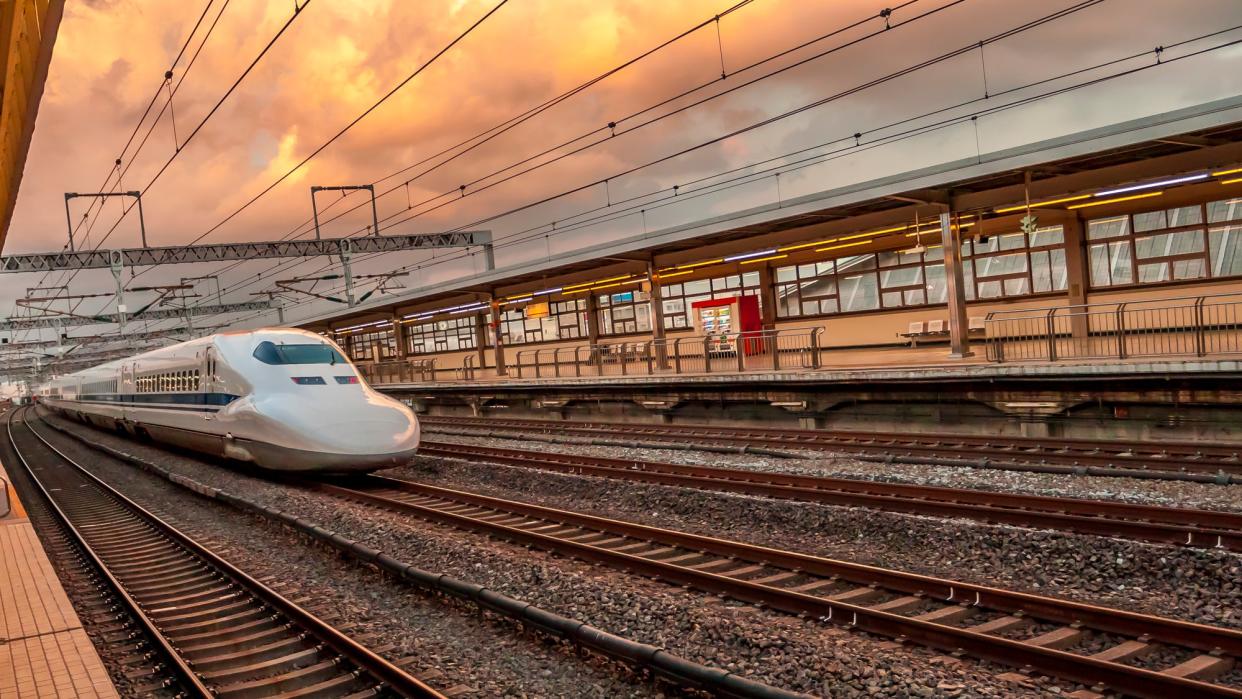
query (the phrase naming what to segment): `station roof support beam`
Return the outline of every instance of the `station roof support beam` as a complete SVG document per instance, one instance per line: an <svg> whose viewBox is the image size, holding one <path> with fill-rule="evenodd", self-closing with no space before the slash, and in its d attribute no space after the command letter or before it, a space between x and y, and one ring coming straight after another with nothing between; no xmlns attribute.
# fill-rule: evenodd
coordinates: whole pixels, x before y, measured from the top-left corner
<svg viewBox="0 0 1242 699"><path fill-rule="evenodd" d="M448 233L372 236L315 240L302 240L136 248L108 250L22 254L0 257L0 272L12 273L94 269L109 269L115 266L136 267L160 265L303 257L352 255L439 248L483 247L487 261L493 260L491 231L464 231Z"/></svg>
<svg viewBox="0 0 1242 699"><path fill-rule="evenodd" d="M164 338L176 339L191 334L188 328L184 327L169 328L171 329L128 333L124 335L94 335L71 337L66 337L62 339L32 340L17 342L9 342L0 344L0 353L12 353L22 351L29 351L54 347L70 344L85 344L100 345L119 342L126 342L143 341ZM221 326L198 328L197 332L205 334L218 330Z"/></svg>
<svg viewBox="0 0 1242 699"><path fill-rule="evenodd" d="M187 314L195 316L227 314L269 310L273 307L271 301L253 301L237 303L148 310L140 314L129 314L124 319L130 322L138 320L147 321L151 320L184 319ZM71 316L50 316L0 321L0 331L27 330L114 323L120 323L122 319L120 313L85 317Z"/></svg>

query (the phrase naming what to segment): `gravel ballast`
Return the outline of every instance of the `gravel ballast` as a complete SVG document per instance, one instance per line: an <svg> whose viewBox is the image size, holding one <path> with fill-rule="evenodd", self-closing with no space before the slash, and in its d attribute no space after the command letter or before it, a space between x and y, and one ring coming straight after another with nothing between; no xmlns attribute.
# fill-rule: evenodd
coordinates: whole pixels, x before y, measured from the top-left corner
<svg viewBox="0 0 1242 699"><path fill-rule="evenodd" d="M1186 481L1037 473L1025 471L869 461L817 451L786 449L780 450L797 458L781 458L748 453L734 454L687 449L631 448L582 444L582 438L539 434L526 438L508 431L512 439L499 438L499 433L481 433L476 430L424 428L424 439L438 441L617 458L629 458L657 462L713 466L771 472L1019 493L1234 511L1242 511L1242 485L1221 485Z"/></svg>
<svg viewBox="0 0 1242 699"><path fill-rule="evenodd" d="M1050 696L1067 690L1043 679L1015 683L995 677L1002 668L948 658L922 648L904 646L798 618L679 589L619 572L514 546L403 516L290 488L70 423L60 422L90 438L158 462L176 472L307 519L421 567L453 575L633 639L668 649L678 655L787 689L830 696ZM162 506L175 519L193 519L194 525L242 547L243 564L295 571L308 564L310 573L298 576L307 591L324 586L354 605L367 626L385 618L379 633L401 634L388 626L405 614L392 612L407 594L425 604L425 598L404 588L399 594L388 590L389 584L348 566L336 571L320 568L322 553L294 545L287 534L254 527L249 517L222 516L221 508L205 503L182 507L188 495L62 437L61 441L129 493ZM565 669L564 659L543 668L525 666L518 670L520 690L515 693L500 679L493 680L496 691L480 689L486 695L593 696L554 681ZM627 685L622 692L611 686L601 696L641 695L652 687ZM463 656L484 664L477 672L488 672L501 661L484 652L484 657ZM436 644L440 636L432 630L420 634L425 643ZM605 673L592 673L592 681L619 684ZM460 633L463 624L458 620L440 633ZM277 560L292 557L281 566L269 554L274 546ZM553 678L539 677L544 669L553 672ZM355 609L343 606L352 621ZM266 546L258 539L274 539Z"/></svg>
<svg viewBox="0 0 1242 699"><path fill-rule="evenodd" d="M1223 626L1242 627L1242 555L1221 550L1173 547L1124 540L987 524L965 519L946 519L627 482L446 459L421 458L410 466L387 473L445 487L472 490L494 496L530 500L545 505L761 544L930 575L1007 588ZM681 462L742 468L746 460L766 462L762 457L732 456L727 464L696 452L663 451L660 455L596 447L573 447L573 453L674 462L673 454L698 460ZM436 439L489 446L535 449L530 442L456 437ZM1238 487L1176 483L1230 492ZM539 449L552 450L552 445L538 444Z"/></svg>

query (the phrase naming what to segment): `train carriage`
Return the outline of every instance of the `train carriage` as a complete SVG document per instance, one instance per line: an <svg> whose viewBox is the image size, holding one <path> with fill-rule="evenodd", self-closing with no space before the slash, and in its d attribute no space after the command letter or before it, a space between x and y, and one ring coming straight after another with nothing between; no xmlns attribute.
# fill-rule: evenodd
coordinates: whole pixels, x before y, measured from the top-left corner
<svg viewBox="0 0 1242 699"><path fill-rule="evenodd" d="M248 462L268 470L337 473L372 470L404 463L415 454L420 438L419 423L410 408L371 389L332 341L314 333L293 329L264 329L216 334L129 357L56 378L35 391L41 402L53 411L78 420L189 449Z"/></svg>

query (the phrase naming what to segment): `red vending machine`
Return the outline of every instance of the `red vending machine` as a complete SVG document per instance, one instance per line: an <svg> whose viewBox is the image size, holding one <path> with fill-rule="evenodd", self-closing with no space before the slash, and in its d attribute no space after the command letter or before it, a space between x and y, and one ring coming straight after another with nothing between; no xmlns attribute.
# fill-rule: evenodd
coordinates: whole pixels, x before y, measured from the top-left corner
<svg viewBox="0 0 1242 699"><path fill-rule="evenodd" d="M746 295L734 297L699 301L691 305L694 327L698 333L708 337L708 352L731 353L737 351L735 344L738 333L758 332L762 330L762 323L757 296ZM744 352L748 355L761 353L763 349L763 342L761 337L744 338Z"/></svg>

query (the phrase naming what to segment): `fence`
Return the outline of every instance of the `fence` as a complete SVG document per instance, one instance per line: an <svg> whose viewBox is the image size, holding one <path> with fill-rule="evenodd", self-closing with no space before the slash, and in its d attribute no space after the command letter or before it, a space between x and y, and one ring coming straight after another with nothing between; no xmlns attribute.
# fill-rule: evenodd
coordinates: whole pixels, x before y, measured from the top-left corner
<svg viewBox="0 0 1242 699"><path fill-rule="evenodd" d="M730 372L771 371L796 368L815 369L820 367L820 338L822 327L804 330L774 330L569 347L518 350L509 371L517 378L540 378L544 377L721 373Z"/></svg>
<svg viewBox="0 0 1242 699"><path fill-rule="evenodd" d="M1222 294L1137 301L1102 303L994 312L985 319L987 359L996 362L1042 360L1118 358L1221 355L1242 353L1242 293Z"/></svg>
<svg viewBox="0 0 1242 699"><path fill-rule="evenodd" d="M372 384L405 383L417 381L434 381L436 377L436 359L405 360L368 363L359 363L357 367L365 379Z"/></svg>

